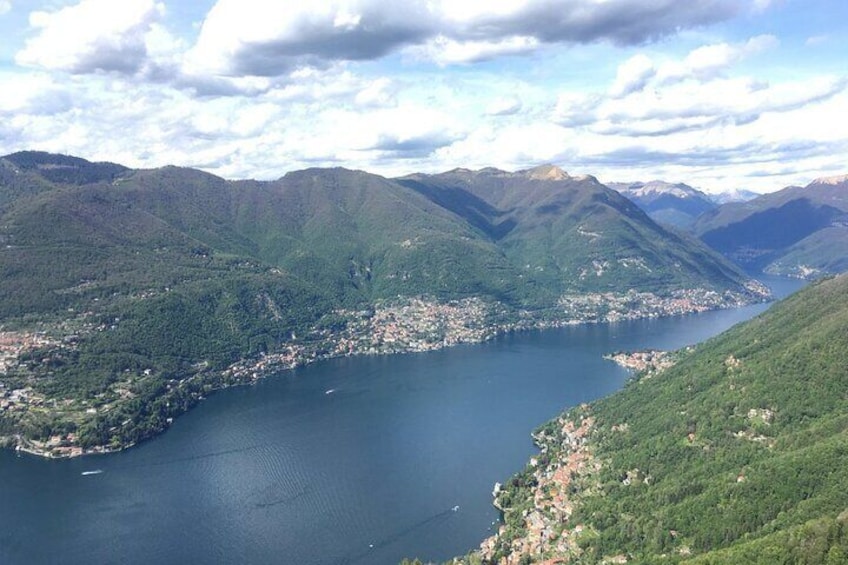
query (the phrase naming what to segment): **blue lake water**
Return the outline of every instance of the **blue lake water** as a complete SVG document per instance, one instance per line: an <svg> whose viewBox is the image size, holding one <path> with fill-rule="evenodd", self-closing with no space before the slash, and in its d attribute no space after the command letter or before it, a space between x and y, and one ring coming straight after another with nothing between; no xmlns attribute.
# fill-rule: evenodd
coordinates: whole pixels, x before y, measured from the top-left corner
<svg viewBox="0 0 848 565"><path fill-rule="evenodd" d="M278 375L251 386L219 392L176 421L164 435L121 453L54 462L0 451L0 564L189 563L395 564L405 556L439 561L469 551L487 536L499 514L491 505L492 486L522 468L535 451L529 433L566 408L619 390L628 374L601 356L614 351L651 348L672 349L700 342L766 309L766 304L740 309L680 317L514 334L484 344L463 346L425 354L337 359ZM779 296L801 287L797 281L767 279Z"/></svg>

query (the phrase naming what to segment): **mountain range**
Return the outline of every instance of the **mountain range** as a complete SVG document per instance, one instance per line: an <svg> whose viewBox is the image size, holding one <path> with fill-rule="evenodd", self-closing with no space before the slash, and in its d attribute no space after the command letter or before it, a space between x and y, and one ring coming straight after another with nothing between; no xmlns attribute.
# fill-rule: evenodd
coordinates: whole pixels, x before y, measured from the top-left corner
<svg viewBox="0 0 848 565"><path fill-rule="evenodd" d="M632 201L649 214L651 218L659 222L683 228L691 226L700 215L717 207L718 203L709 195L683 183L672 183L657 180L646 183L640 182L618 182L608 183L609 187L617 191Z"/></svg>
<svg viewBox="0 0 848 565"><path fill-rule="evenodd" d="M760 196L760 194L756 192L744 189L733 189L709 195L710 197L718 205L734 202L746 202Z"/></svg>
<svg viewBox="0 0 848 565"><path fill-rule="evenodd" d="M731 203L706 213L695 222L692 229L703 241L744 267L784 275L814 277L826 273L838 273L848 269L848 175L816 179L805 187L794 186L772 193L763 195L744 203Z"/></svg>
<svg viewBox="0 0 848 565"><path fill-rule="evenodd" d="M397 181L463 218L497 244L510 264L523 271L520 275L536 287L585 292L630 289L669 289L701 285L705 281L717 282L736 275L724 264L720 263L696 240L666 229L649 219L644 212L628 200L590 176L573 177L556 167L548 165L514 173L491 169L475 171L459 169L436 175L418 174L402 178Z"/></svg>
<svg viewBox="0 0 848 565"><path fill-rule="evenodd" d="M19 152L0 159L0 443L43 455L62 456L122 449L166 429L172 420L217 388L253 381L265 372L338 355L422 350L486 338L501 331L580 321L611 320L622 314L655 315L732 305L764 298L756 285L718 251L748 267L798 274L845 270L848 177L834 177L703 212L692 228L702 240L657 223L640 207L591 176L573 176L550 164L518 172L461 169L392 179L342 168L298 170L273 181L227 180L193 169L174 167L142 170L39 152ZM750 322L693 349L672 354L673 367L640 376L618 394L562 416L533 434L544 452L497 493L506 524L483 546L488 558L578 558L584 562L687 560L697 563L814 560L842 563L848 550L845 384L848 277L823 280ZM665 206L656 191L689 198L688 186L627 188L646 206Z"/></svg>
<svg viewBox="0 0 848 565"><path fill-rule="evenodd" d="M763 299L763 293L737 268L696 239L664 229L628 200L591 177L572 177L551 165L513 173L489 169L390 179L347 169L311 169L289 173L276 181L230 181L197 170L175 167L143 170L38 152L21 152L0 158L0 313L5 333L3 388L18 402L0 414L0 438L40 453L65 454L76 448L119 448L166 428L168 422L214 388L248 381L267 370L334 355L426 349L460 341L477 340L506 329L625 316L679 313ZM46 438L57 438L57 449L47 450ZM46 411L35 408L51 403L57 408Z"/></svg>

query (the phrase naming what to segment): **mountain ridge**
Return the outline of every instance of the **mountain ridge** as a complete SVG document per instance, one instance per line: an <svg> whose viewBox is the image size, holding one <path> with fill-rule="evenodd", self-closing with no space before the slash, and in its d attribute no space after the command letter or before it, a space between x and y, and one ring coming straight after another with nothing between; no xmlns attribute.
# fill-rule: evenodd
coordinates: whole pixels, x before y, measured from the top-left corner
<svg viewBox="0 0 848 565"><path fill-rule="evenodd" d="M528 265L539 273L538 277L578 277L573 286L575 290L588 290L581 283L593 283L595 279L620 281L625 285L645 284L649 279L655 284L680 284L689 275L687 270L694 264L709 264L718 271L724 269L704 247L700 247L682 234L669 231L656 224L632 202L590 176L540 179L524 171L515 173L456 170L434 175L415 174L397 180L462 215L496 239L516 264ZM697 256L679 254L674 248L664 248L662 242L684 242ZM594 278L586 273L604 272Z"/></svg>
<svg viewBox="0 0 848 565"><path fill-rule="evenodd" d="M659 180L647 182L612 182L607 185L634 202L649 214L654 220L681 228L690 227L700 215L715 208L716 204L710 196L684 183L671 183Z"/></svg>
<svg viewBox="0 0 848 565"><path fill-rule="evenodd" d="M762 269L769 273L811 277L848 270L848 194L848 176L837 176L814 180L804 187L794 186L761 196L748 202L727 204L705 214L694 223L693 230L703 241L726 256L748 268Z"/></svg>
<svg viewBox="0 0 848 565"><path fill-rule="evenodd" d="M633 204L590 177L573 178L552 166L511 173L494 169L445 173L449 186L429 186L430 175L397 180L343 168L295 170L274 181L226 180L195 169L174 166L141 170L30 151L0 159L0 295L3 367L0 383L17 402L0 414L0 441L44 454L65 455L126 447L167 428L170 421L216 388L249 382L280 369L340 355L421 351L491 337L499 332L569 323L685 313L764 299L763 289L702 244L660 228Z"/></svg>

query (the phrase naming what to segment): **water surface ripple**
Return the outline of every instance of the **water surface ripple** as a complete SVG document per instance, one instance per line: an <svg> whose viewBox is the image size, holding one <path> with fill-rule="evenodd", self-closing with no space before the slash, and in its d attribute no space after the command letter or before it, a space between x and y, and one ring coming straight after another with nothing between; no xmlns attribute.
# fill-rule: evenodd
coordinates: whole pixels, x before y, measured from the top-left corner
<svg viewBox="0 0 848 565"><path fill-rule="evenodd" d="M651 348L672 349L699 342L765 309L760 306L689 316L508 335L488 343L423 354L337 359L279 375L254 385L218 393L178 420L166 434L122 453L56 462L0 452L0 564L189 563L395 564L405 555L439 561L468 551L488 535L498 513L491 505L492 485L520 469L535 450L528 434L536 427L568 407L612 393L624 383L627 373L601 356L612 351ZM798 287L798 283L776 280L780 294Z"/></svg>

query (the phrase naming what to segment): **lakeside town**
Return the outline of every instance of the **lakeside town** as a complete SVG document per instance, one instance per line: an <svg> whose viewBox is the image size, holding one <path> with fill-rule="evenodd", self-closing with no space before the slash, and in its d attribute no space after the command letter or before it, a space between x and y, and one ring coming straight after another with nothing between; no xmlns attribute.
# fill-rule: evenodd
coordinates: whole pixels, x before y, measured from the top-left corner
<svg viewBox="0 0 848 565"><path fill-rule="evenodd" d="M731 308L750 303L752 295L764 299L768 291L762 286L752 286L750 295L701 289L678 290L664 297L650 292L600 293L562 296L555 310L543 312L510 312L502 305L475 298L443 302L427 297L401 298L379 302L370 310L334 312L345 322L340 329L317 328L305 336L293 336L274 351L234 363L222 371L212 371L199 362L193 372L181 379L168 381L163 392L168 411L156 424L161 432L168 427L176 416L217 389L252 383L280 371L303 366L325 359L344 356L426 352L460 344L479 343L509 332L552 328L585 323L612 323L635 319L690 314L721 308ZM118 432L136 425L131 416L109 427L114 439L107 444L81 446L75 429L94 419L117 413L137 396L143 381L152 376L149 370L122 375L93 399L52 398L39 388L35 368L48 361L52 351L74 349L83 335L51 335L47 332L7 332L0 332L0 445L46 457L72 457L90 453L101 453L123 449L136 442L120 441ZM65 433L28 437L20 431L28 425L31 429L51 420L60 420L73 423ZM30 359L36 353L45 359Z"/></svg>
<svg viewBox="0 0 848 565"><path fill-rule="evenodd" d="M625 352L619 352L605 355L604 359L610 360L622 367L629 370L643 380L648 379L662 372L671 367L675 364L676 360L675 356L670 352L659 350L645 350L647 351ZM685 349L691 351L691 346Z"/></svg>
<svg viewBox="0 0 848 565"><path fill-rule="evenodd" d="M499 527L497 533L481 542L479 554L485 562L495 562L507 565L520 565L525 555L541 558L551 555L579 558L581 551L578 541L587 528L583 523L573 524L571 519L581 496L573 493L593 492L602 463L594 456L589 440L595 424L587 405L580 405L573 417L564 415L550 422L534 434L532 438L541 451L538 456L531 458L527 468L505 486L495 485L495 504L508 518Z"/></svg>

